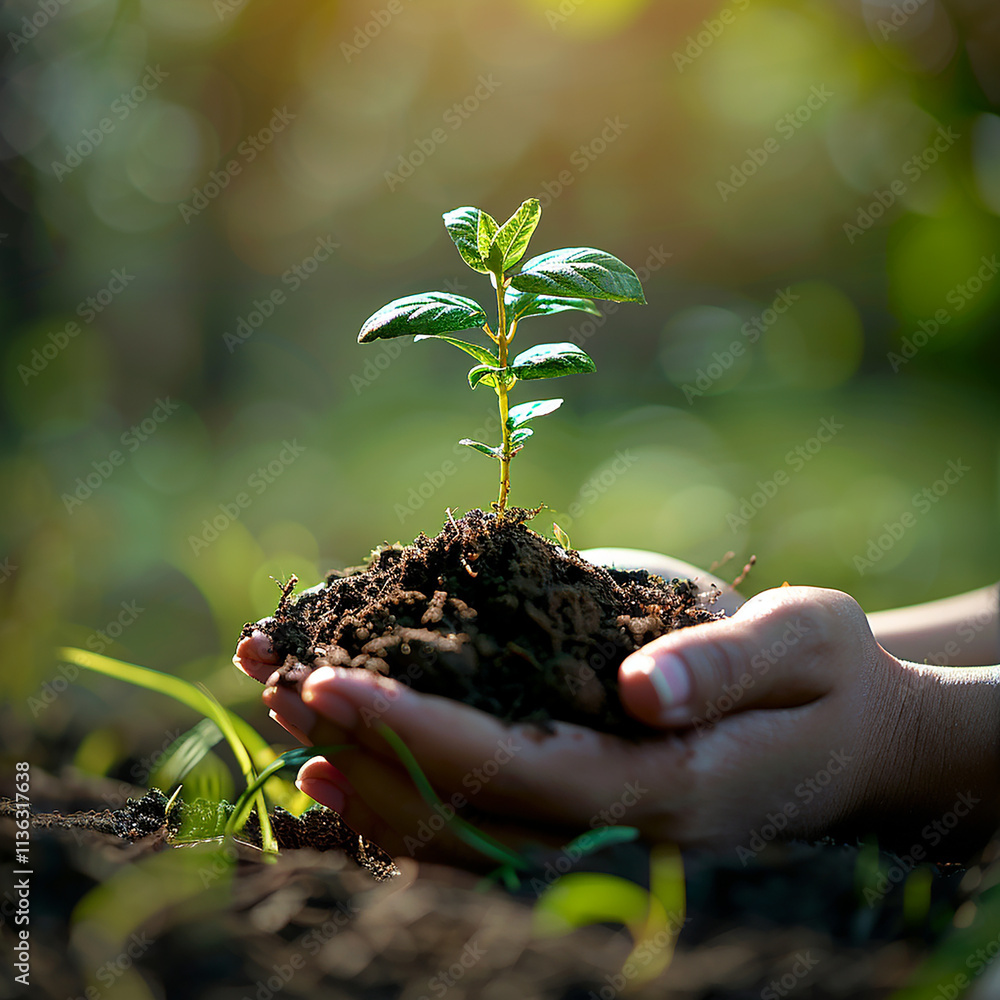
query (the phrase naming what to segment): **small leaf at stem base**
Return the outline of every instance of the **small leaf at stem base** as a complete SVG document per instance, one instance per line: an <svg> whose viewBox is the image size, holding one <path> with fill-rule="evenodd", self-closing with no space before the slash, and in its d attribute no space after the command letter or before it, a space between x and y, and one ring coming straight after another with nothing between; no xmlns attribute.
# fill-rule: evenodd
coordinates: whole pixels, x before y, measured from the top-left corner
<svg viewBox="0 0 1000 1000"><path fill-rule="evenodd" d="M567 551L571 551L571 544L569 536L557 523L553 522L553 530L556 538L560 546Z"/></svg>
<svg viewBox="0 0 1000 1000"><path fill-rule="evenodd" d="M564 311L575 310L599 316L602 314L591 299L587 298L546 295L518 291L514 288L508 287L505 293L505 306L508 316L508 322L517 321L534 316L549 315Z"/></svg>
<svg viewBox="0 0 1000 1000"><path fill-rule="evenodd" d="M513 430L527 423L534 418L546 415L553 412L561 406L564 400L560 398L538 400L522 403L510 408L507 420L507 425L509 429Z"/></svg>
<svg viewBox="0 0 1000 1000"><path fill-rule="evenodd" d="M457 339L440 335L428 334L421 334L414 337L414 342L430 339L435 339L443 341L462 350L479 361L483 364L499 367L499 358L489 350L478 345Z"/></svg>
<svg viewBox="0 0 1000 1000"><path fill-rule="evenodd" d="M500 448L494 448L480 442L468 438L459 440L459 444L469 447L490 457L500 460L502 456Z"/></svg>

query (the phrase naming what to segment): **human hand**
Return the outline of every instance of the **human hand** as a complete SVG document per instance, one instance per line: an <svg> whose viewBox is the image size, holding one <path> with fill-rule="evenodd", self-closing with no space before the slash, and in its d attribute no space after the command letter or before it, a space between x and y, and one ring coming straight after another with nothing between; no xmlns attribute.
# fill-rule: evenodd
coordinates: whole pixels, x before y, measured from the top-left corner
<svg viewBox="0 0 1000 1000"><path fill-rule="evenodd" d="M862 609L846 594L809 588L778 588L749 600L732 618L671 633L648 645L621 664L620 686L623 705L636 717L664 733L635 743L561 722L549 736L528 725L511 726L452 700L422 694L368 671L322 668L308 676L297 691L268 686L264 697L278 721L308 743L354 743L357 749L338 754L335 765L316 757L300 771L299 787L342 814L348 824L396 854L476 862L422 798L377 727L383 721L408 745L448 809L472 805L476 825L515 847L534 841L559 845L584 828L612 823L632 824L649 838L753 853L762 838L859 833L869 827L904 838L947 810L961 792L977 799L998 775L980 744L954 749L954 719L970 721L995 738L996 710L981 684L961 692L931 669L902 663L875 644ZM238 664L261 681L275 664L261 635L240 643ZM976 806L979 812L964 828L974 839L996 819L992 805ZM955 834L949 844L959 851L967 839Z"/></svg>

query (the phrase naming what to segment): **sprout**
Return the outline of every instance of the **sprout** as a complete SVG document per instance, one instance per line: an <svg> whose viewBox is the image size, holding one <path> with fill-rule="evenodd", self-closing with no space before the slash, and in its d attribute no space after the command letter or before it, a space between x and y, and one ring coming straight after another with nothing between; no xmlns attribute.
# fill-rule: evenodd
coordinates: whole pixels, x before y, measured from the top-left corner
<svg viewBox="0 0 1000 1000"><path fill-rule="evenodd" d="M357 339L361 343L404 336L441 340L469 354L476 362L467 375L471 388L483 385L493 388L498 398L502 441L496 446L466 438L459 442L499 462L500 470L499 496L494 506L498 513L506 509L510 462L534 433L528 422L554 411L564 402L560 398L536 400L510 407L509 394L517 382L595 371L595 363L582 349L571 343L543 343L510 357L510 346L521 320L573 309L599 315L593 299L645 303L642 286L634 271L616 257L601 250L584 247L558 249L530 258L513 276L506 273L521 260L542 213L538 199L529 199L502 225L477 207L460 207L443 215L445 226L465 263L474 270L489 275L496 293L497 321L495 331L490 328L486 312L477 302L464 296L436 291L407 296L389 302L366 320ZM461 330L481 328L495 345L492 349L449 336Z"/></svg>

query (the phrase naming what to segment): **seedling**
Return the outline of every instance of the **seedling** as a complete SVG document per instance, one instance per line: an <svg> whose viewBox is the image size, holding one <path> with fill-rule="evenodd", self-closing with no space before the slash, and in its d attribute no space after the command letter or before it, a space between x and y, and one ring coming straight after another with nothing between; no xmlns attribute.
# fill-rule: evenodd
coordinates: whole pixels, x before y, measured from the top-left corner
<svg viewBox="0 0 1000 1000"><path fill-rule="evenodd" d="M521 259L542 212L538 199L527 199L502 226L480 208L461 207L444 214L444 224L466 265L490 278L496 294L496 328L491 330L484 307L469 297L437 291L409 295L389 302L366 320L357 339L361 343L412 335L414 340L439 339L471 355L478 362L467 374L471 389L485 384L496 391L503 440L496 446L466 438L459 442L499 462L500 472L499 496L494 506L498 513L505 511L510 485L509 464L534 432L528 425L534 419L556 411L563 402L561 398L533 400L510 407L509 394L517 382L595 371L595 362L578 346L569 342L539 344L510 358L510 346L521 320L575 309L600 316L593 299L645 303L642 286L635 272L612 254L586 246L554 250L529 259L514 275L507 274ZM480 327L495 345L493 350L449 336L453 332Z"/></svg>

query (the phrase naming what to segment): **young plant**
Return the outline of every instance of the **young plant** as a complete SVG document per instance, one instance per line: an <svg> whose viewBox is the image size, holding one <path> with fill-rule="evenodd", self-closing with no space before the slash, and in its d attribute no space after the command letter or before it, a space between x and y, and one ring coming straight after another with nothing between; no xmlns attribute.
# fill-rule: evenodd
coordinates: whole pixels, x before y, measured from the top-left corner
<svg viewBox="0 0 1000 1000"><path fill-rule="evenodd" d="M490 278L496 294L496 328L491 330L485 310L474 299L439 291L421 293L393 300L365 320L357 341L361 343L412 335L415 341L434 338L444 341L472 356L478 362L467 374L472 389L485 384L496 391L503 439L496 447L466 438L459 442L499 462L500 474L499 496L494 506L498 513L505 511L510 485L510 462L533 433L528 422L554 411L564 402L560 398L529 401L510 407L509 394L518 381L538 380L595 371L595 363L581 348L571 343L543 343L510 357L510 346L521 320L575 309L600 316L593 299L645 303L641 283L633 270L608 252L588 247L567 248L546 252L527 261L514 275L506 273L520 261L542 213L538 199L529 199L502 225L477 207L459 207L443 215L445 226L466 265ZM480 327L496 346L491 349L448 336L452 332Z"/></svg>

